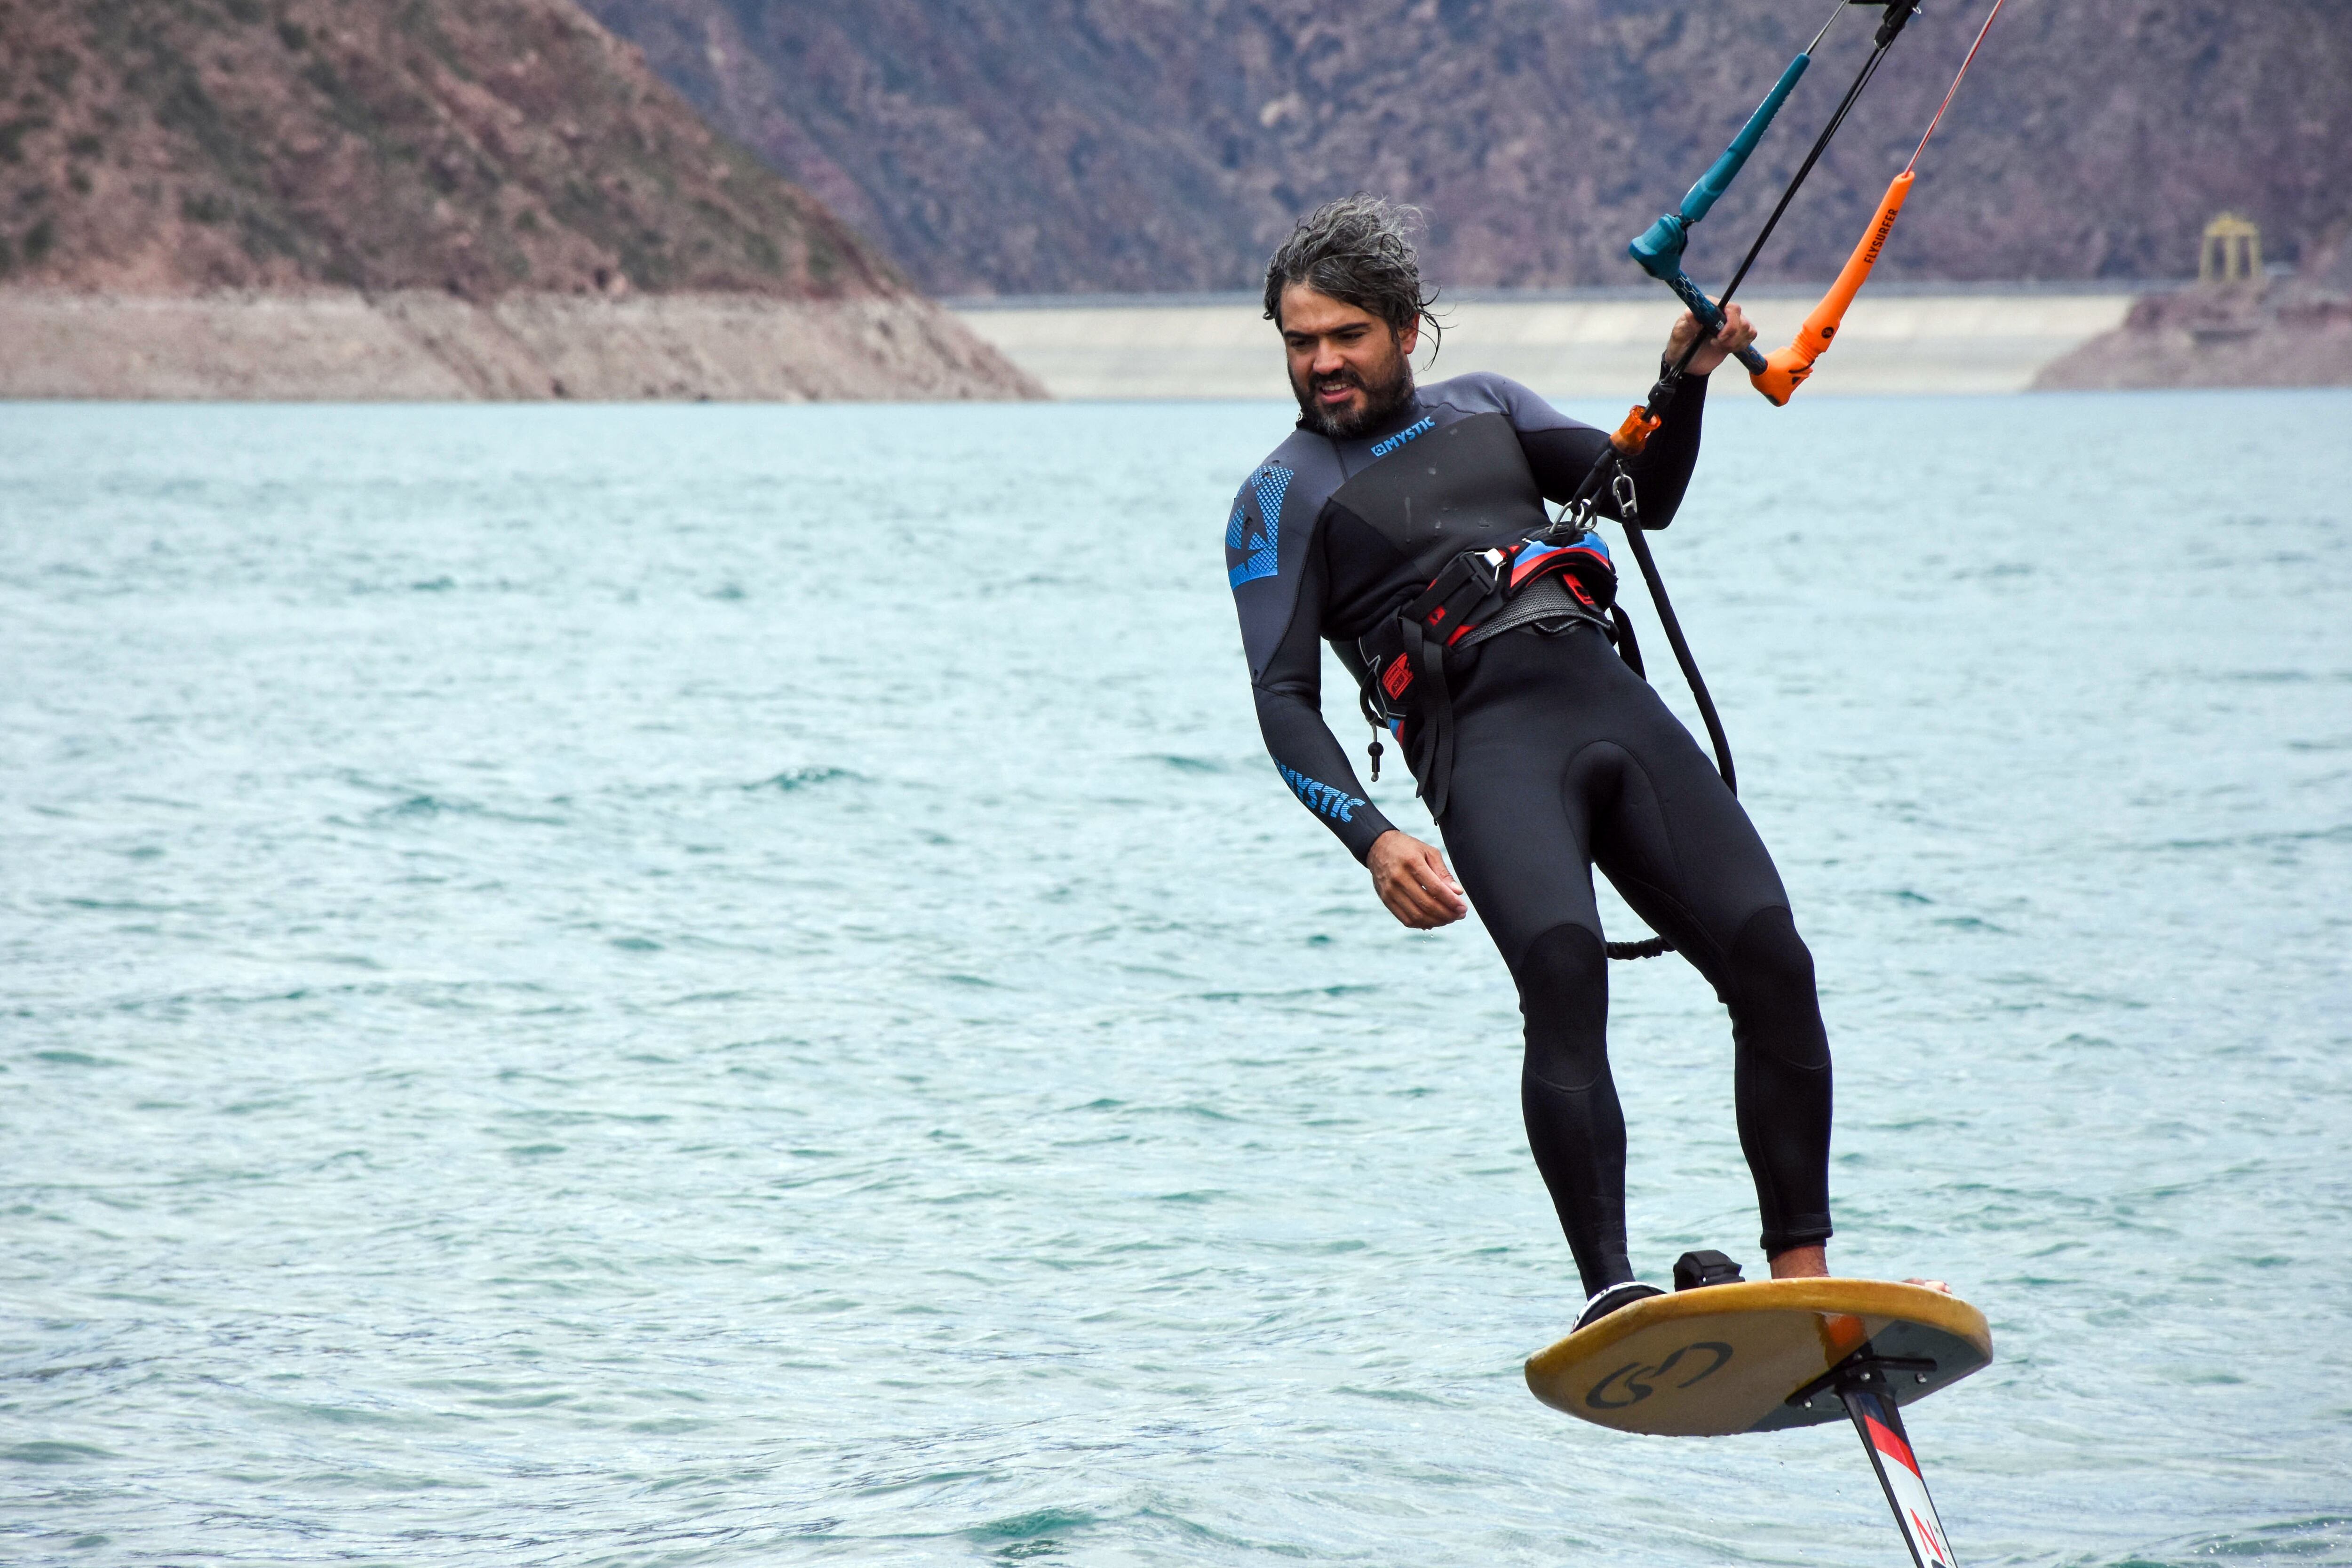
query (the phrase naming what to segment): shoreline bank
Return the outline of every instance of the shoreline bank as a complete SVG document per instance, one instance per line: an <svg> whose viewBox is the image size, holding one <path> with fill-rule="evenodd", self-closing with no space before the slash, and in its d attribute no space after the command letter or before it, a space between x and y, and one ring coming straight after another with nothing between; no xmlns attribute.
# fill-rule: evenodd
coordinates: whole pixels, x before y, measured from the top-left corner
<svg viewBox="0 0 2352 1568"><path fill-rule="evenodd" d="M956 317L1059 399L1288 399L1277 342L1255 296L1236 295L949 301ZM2137 298L2166 284L1896 287L1864 294L1851 310L1836 346L1804 390L1804 397L2024 392L2043 368L2123 324ZM1559 398L1637 396L1657 374L1657 357L1680 307L1664 289L1559 291L1463 290L1440 300L1443 347L1434 363L1416 356L1428 377L1491 370ZM1744 291L1740 300L1769 345L1789 342L1822 289L1781 284Z"/></svg>
<svg viewBox="0 0 2352 1568"><path fill-rule="evenodd" d="M749 294L687 293L611 298L553 293L517 294L481 303L424 289L371 294L342 290L150 296L0 288L0 398L266 401L660 401L1008 400L1044 396L1040 385L936 303L908 298L804 302Z"/></svg>

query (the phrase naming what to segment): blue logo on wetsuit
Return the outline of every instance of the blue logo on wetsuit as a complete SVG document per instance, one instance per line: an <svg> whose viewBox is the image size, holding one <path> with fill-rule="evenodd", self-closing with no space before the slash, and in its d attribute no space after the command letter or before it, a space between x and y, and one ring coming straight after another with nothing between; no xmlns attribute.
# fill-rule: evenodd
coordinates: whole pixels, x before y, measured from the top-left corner
<svg viewBox="0 0 2352 1568"><path fill-rule="evenodd" d="M1227 527L1225 543L1229 552L1248 552L1244 560L1229 566L1229 585L1235 589L1246 583L1278 574L1278 531L1282 505L1293 475L1291 470L1271 464L1251 482L1258 501L1261 521L1258 531L1248 531L1245 507L1237 503Z"/></svg>
<svg viewBox="0 0 2352 1568"><path fill-rule="evenodd" d="M1352 822L1352 807L1367 805L1365 800L1305 775L1286 766L1277 763L1280 773L1301 801L1318 813L1341 822Z"/></svg>
<svg viewBox="0 0 2352 1568"><path fill-rule="evenodd" d="M1416 424L1372 446L1370 449L1370 455L1377 458L1387 455L1434 427L1434 417L1424 417Z"/></svg>

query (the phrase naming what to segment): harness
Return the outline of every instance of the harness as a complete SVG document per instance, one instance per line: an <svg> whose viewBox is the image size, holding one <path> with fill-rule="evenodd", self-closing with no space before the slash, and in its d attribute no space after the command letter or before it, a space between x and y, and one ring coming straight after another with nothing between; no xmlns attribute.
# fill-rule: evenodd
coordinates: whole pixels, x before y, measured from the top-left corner
<svg viewBox="0 0 2352 1568"><path fill-rule="evenodd" d="M1633 628L1616 604L1617 574L1605 544L1594 531L1591 477L1555 521L1508 546L1464 552L1453 558L1421 595L1352 646L1333 645L1360 686L1360 705L1368 723L1399 739L1432 816L1443 819L1448 799L1456 730L1444 660L1448 652L1529 624L1554 631L1580 621L1603 633L1636 675L1648 679ZM1645 543L1633 480L1618 459L1638 450L1660 420L1639 406L1631 411L1597 470L1610 471L1612 499L1676 657L1703 713L1727 785L1734 782L1728 745ZM1654 935L1636 942L1607 942L1604 950L1612 959L1643 959L1674 951L1666 937ZM1370 748L1371 781L1378 782L1382 746L1376 735Z"/></svg>
<svg viewBox="0 0 2352 1568"><path fill-rule="evenodd" d="M1581 622L1604 634L1639 672L1639 648L1615 605L1617 576L1606 545L1591 528L1589 504L1507 545L1465 551L1451 558L1421 594L1357 642L1351 661L1367 721L1398 738L1432 816L1442 818L1447 807L1457 731L1446 667L1447 654L1528 625L1555 631ZM1616 497L1631 519L1633 487L1622 471ZM1381 745L1376 737L1370 747L1372 779L1377 782Z"/></svg>

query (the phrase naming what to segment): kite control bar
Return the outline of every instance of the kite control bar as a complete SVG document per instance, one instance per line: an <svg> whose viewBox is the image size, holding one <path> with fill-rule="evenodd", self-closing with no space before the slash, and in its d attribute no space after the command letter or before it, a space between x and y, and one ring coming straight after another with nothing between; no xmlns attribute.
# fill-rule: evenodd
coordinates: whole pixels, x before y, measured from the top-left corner
<svg viewBox="0 0 2352 1568"><path fill-rule="evenodd" d="M1886 5L1872 61L1873 66L1907 19L1918 0L1840 0L1808 46L1795 57L1726 150L1688 191L1675 211L1663 216L1628 245L1628 254L1651 276L1670 287L1702 326L1701 342L1712 338L1725 325L1724 310L1690 279L1682 266L1689 227L1701 221L1739 173L1811 63L1812 56L1847 5ZM1766 374L1765 357L1751 349L1741 349L1737 355L1754 376Z"/></svg>
<svg viewBox="0 0 2352 1568"><path fill-rule="evenodd" d="M1651 387L1644 402L1631 408L1563 508L1555 530L1587 528L1602 489L1612 489L1630 548L1645 581L1668 641L1706 728L1720 774L1736 794L1736 774L1728 742L1714 703L1684 637L1643 530L1624 462L1638 455L1662 422L1695 355L1724 325L1723 310L1754 263L1788 206L1916 8L1919 0L1843 0L1846 4L1878 4L1885 7L1870 54L1786 188L1719 299L1709 301L1682 272L1680 260L1690 226L1702 219L1737 175L1793 88L1844 4L1784 72L1730 145L1686 195L1676 213L1664 216L1628 247L1637 262L1676 289L1703 328ZM1644 957L1667 949L1662 938L1638 943L1610 943L1612 957ZM1754 375L1762 358L1749 350L1739 356Z"/></svg>
<svg viewBox="0 0 2352 1568"><path fill-rule="evenodd" d="M1846 5L1863 0L1841 0L1806 48L1797 54L1725 151L1687 192L1675 211L1663 216L1627 246L1630 256L1650 275L1673 289L1701 324L1704 338L1712 338L1725 324L1724 311L1687 277L1681 265L1690 226L1701 221L1735 179L1811 63L1811 57ZM1765 359L1751 349L1742 349L1738 356L1753 375L1765 374Z"/></svg>
<svg viewBox="0 0 2352 1568"><path fill-rule="evenodd" d="M1721 308L1708 298L1682 270L1678 265L1674 265L1671 273L1662 278L1701 324L1700 342L1710 339L1724 329L1727 321ZM1769 367L1767 360L1751 346L1736 350L1736 356L1753 376L1764 374Z"/></svg>
<svg viewBox="0 0 2352 1568"><path fill-rule="evenodd" d="M1633 411L1592 465L1568 503L1570 513L1595 500L1617 464L1641 451L1650 431L1658 428L1691 362L1724 322L1720 308L1728 304L1802 184L1916 9L1920 0L1845 0L1849 4L1882 4L1884 11L1872 50L1759 230L1718 300L1692 305L1704 328L1712 311L1713 328L1700 331L1652 386L1644 404ZM1682 277L1678 258L1688 226L1711 207L1744 163L1761 132L1794 79L1795 62L1731 145L1685 198L1684 212L1664 217L1628 247L1643 261L1639 247L1656 235L1672 249L1675 277ZM1829 30L1826 23L1801 59L1808 58ZM1687 214L1694 196L1701 200L1697 216ZM1741 357L1757 375L1752 353Z"/></svg>
<svg viewBox="0 0 2352 1568"><path fill-rule="evenodd" d="M1892 181L1870 223L1832 286L1805 321L1790 344L1769 354L1764 370L1749 364L1751 384L1775 405L1785 405L1832 344L1848 308L1872 272L1911 189L1916 163L1950 104L2005 0L1996 0L1945 97L1908 163Z"/></svg>

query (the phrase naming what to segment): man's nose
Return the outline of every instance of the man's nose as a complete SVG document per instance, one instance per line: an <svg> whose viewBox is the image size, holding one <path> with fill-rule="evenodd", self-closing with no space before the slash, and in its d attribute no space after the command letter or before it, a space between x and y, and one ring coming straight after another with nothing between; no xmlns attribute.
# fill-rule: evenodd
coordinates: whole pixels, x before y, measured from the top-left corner
<svg viewBox="0 0 2352 1568"><path fill-rule="evenodd" d="M1319 377L1333 374L1345 368L1346 362L1335 344L1327 340L1318 345L1311 365L1312 373Z"/></svg>

